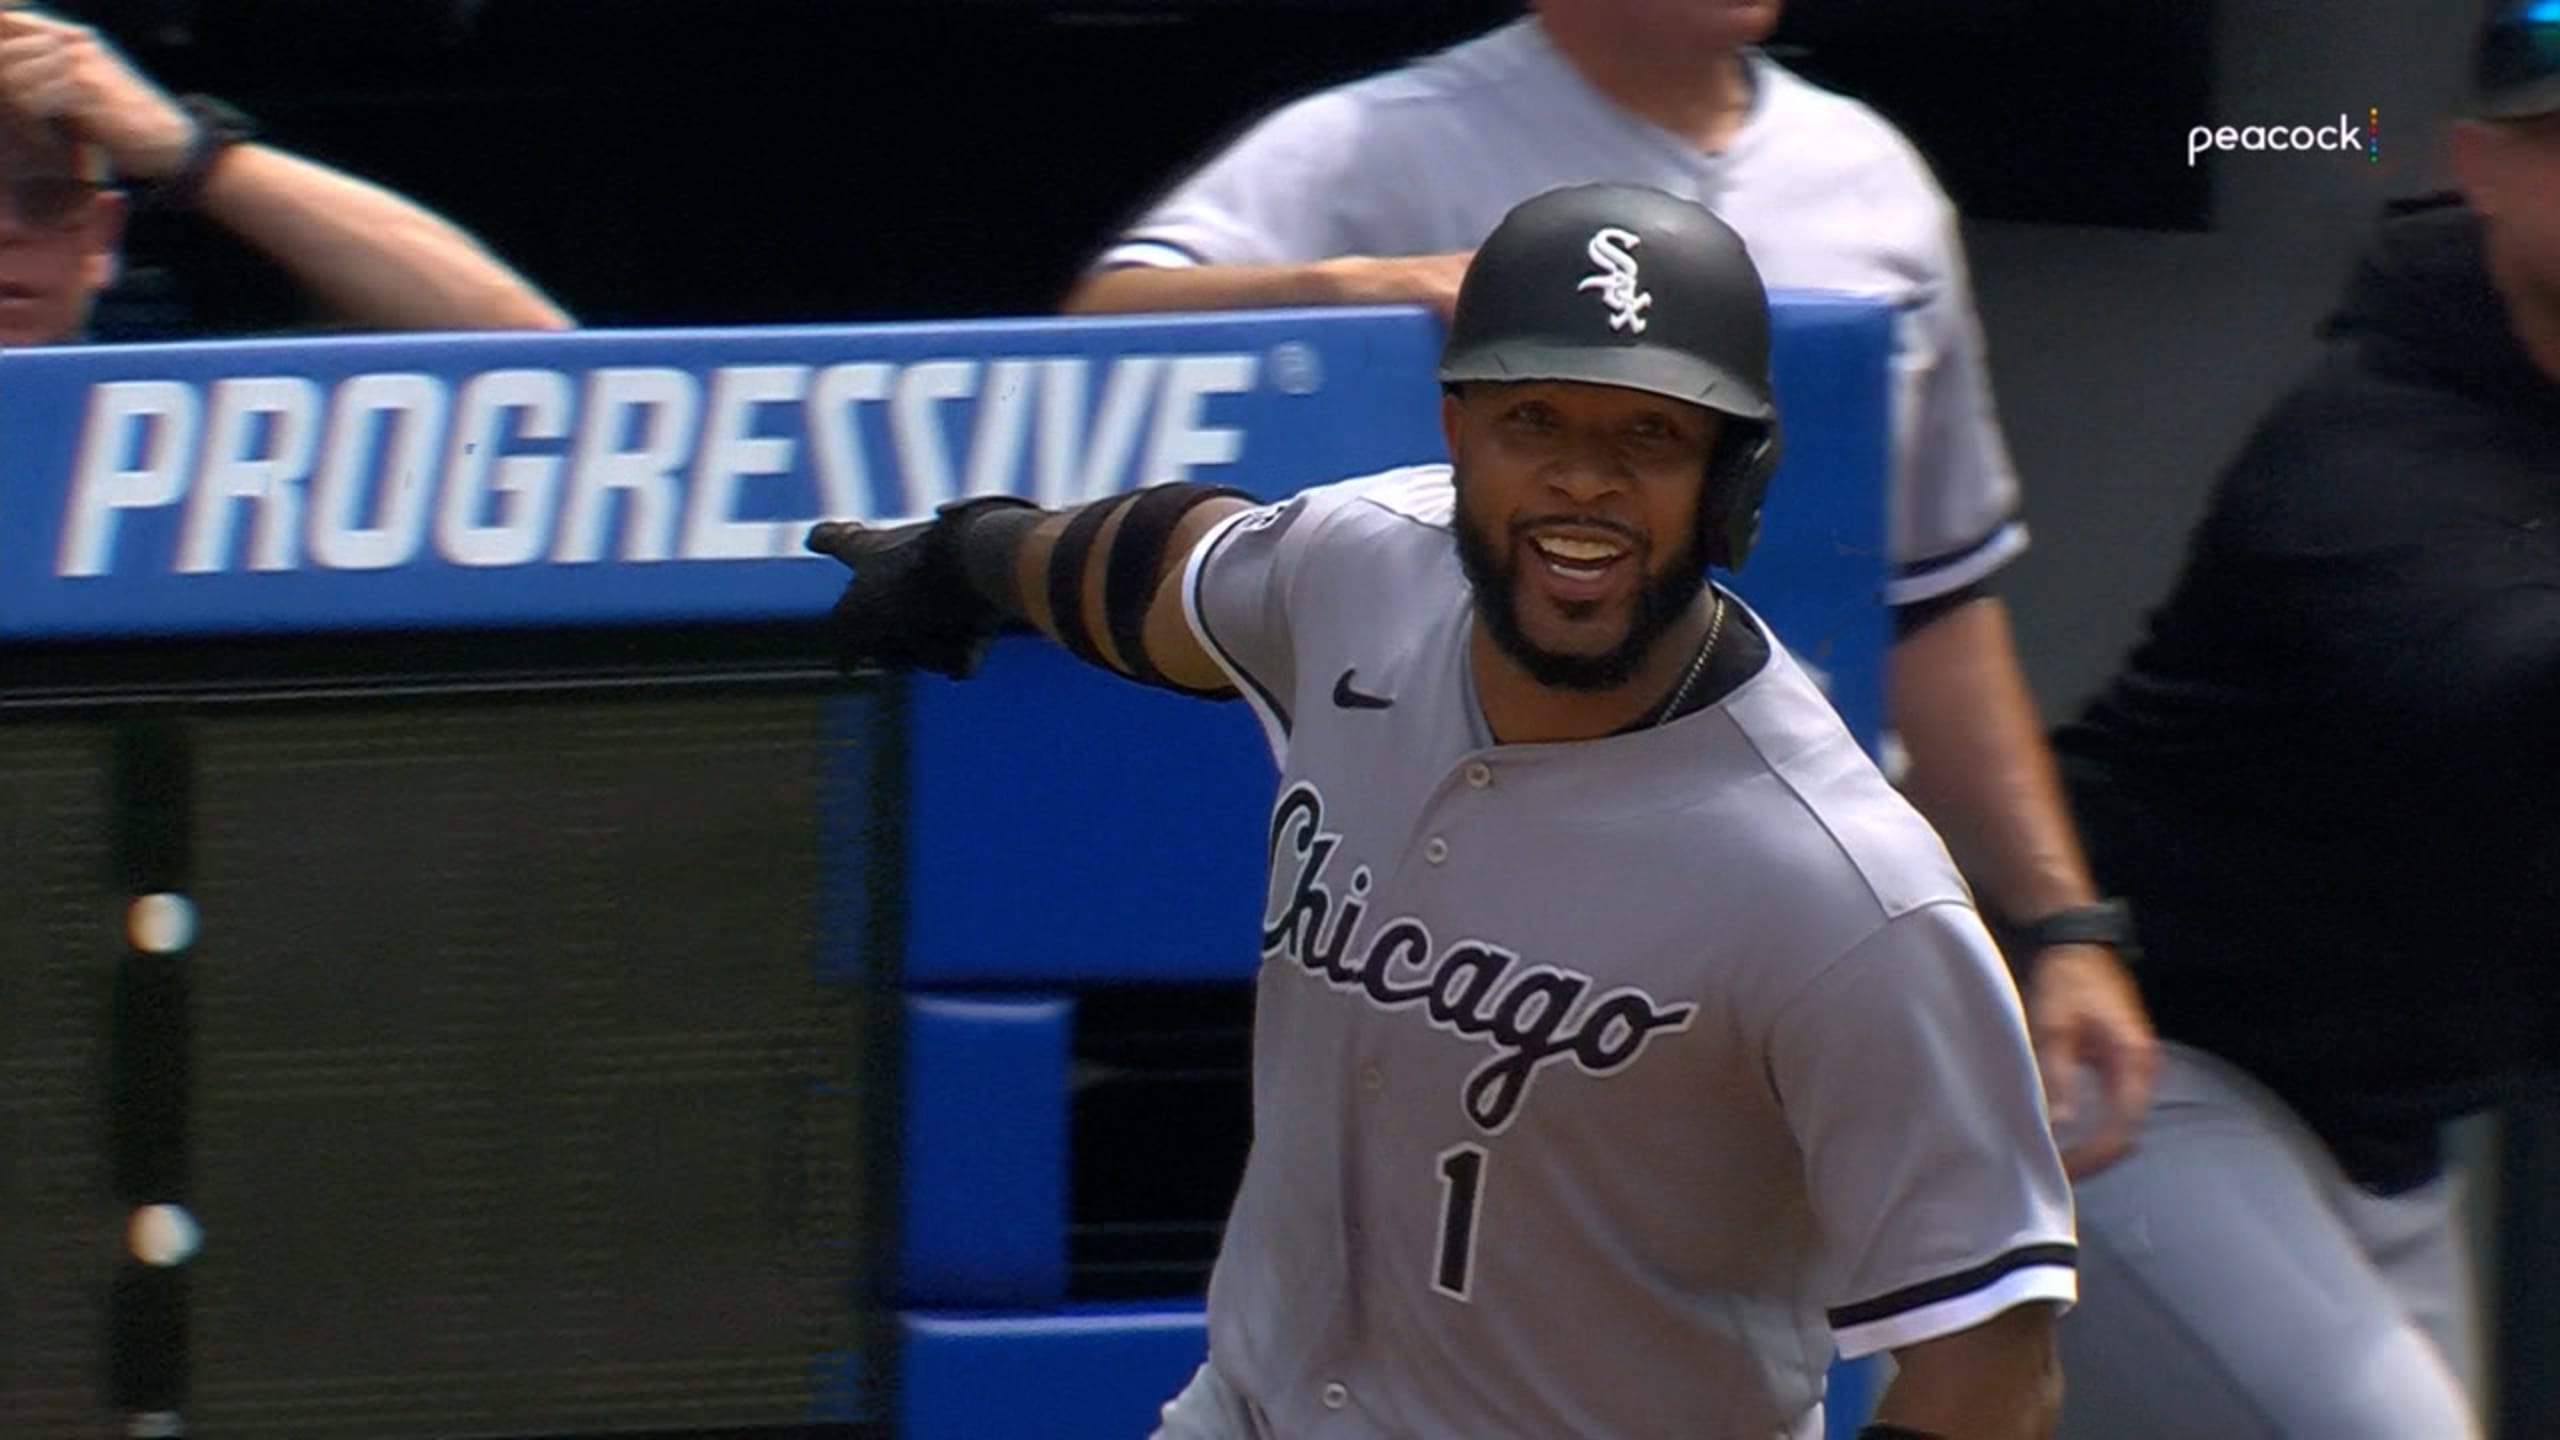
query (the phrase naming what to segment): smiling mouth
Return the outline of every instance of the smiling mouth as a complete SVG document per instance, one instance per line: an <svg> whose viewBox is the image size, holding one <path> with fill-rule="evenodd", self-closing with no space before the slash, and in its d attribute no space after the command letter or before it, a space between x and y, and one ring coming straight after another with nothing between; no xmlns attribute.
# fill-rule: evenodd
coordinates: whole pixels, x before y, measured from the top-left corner
<svg viewBox="0 0 2560 1440"><path fill-rule="evenodd" d="M1557 576L1571 581L1592 582L1602 578L1615 566L1628 558L1631 552L1625 542L1594 536L1550 533L1532 536L1528 542L1545 566Z"/></svg>

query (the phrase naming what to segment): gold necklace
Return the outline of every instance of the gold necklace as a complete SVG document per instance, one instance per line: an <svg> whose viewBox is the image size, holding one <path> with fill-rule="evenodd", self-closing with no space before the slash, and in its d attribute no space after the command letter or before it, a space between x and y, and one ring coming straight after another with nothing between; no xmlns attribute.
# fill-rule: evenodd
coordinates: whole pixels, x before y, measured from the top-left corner
<svg viewBox="0 0 2560 1440"><path fill-rule="evenodd" d="M1722 595L1717 593L1709 633L1676 690L1652 723L1656 726L1666 723L1675 716L1699 677L1703 674L1720 638L1726 607Z"/></svg>

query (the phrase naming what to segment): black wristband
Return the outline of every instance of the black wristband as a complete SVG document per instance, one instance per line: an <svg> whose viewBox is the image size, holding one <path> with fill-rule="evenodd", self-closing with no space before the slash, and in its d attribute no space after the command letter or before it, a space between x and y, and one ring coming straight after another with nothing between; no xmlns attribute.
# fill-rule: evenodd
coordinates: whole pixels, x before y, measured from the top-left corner
<svg viewBox="0 0 2560 1440"><path fill-rule="evenodd" d="M1944 1436L1892 1424L1871 1423L1857 1432L1853 1440L1945 1440Z"/></svg>
<svg viewBox="0 0 2560 1440"><path fill-rule="evenodd" d="M197 204L214 167L225 152L233 146L257 137L258 125L239 109L210 96L192 94L178 97L176 104L192 120L195 129L186 154L176 172L138 187L137 202L141 208L166 211L191 211Z"/></svg>
<svg viewBox="0 0 2560 1440"><path fill-rule="evenodd" d="M2129 961L2136 954L2135 935L2130 908L2120 900L2112 899L2056 911L2014 928L2013 932L2022 947L2030 951L2071 944L2095 944L2113 949Z"/></svg>

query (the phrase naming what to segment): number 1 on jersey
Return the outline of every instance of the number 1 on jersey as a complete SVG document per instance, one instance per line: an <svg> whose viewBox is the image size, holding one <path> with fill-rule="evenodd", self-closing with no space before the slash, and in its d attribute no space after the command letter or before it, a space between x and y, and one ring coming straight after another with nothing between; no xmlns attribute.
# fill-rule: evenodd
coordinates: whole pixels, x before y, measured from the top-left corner
<svg viewBox="0 0 2560 1440"><path fill-rule="evenodd" d="M1443 1187L1440 1233L1433 1288L1461 1302L1470 1299L1474 1245L1481 1206L1483 1174L1487 1157L1484 1147L1465 1142L1440 1153L1437 1168Z"/></svg>

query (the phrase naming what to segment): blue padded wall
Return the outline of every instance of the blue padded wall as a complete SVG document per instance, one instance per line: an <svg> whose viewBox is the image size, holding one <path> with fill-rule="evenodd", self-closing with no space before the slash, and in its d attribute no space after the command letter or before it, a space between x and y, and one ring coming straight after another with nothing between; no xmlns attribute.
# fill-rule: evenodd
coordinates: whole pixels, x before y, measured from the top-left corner
<svg viewBox="0 0 2560 1440"><path fill-rule="evenodd" d="M903 1236L898 1291L904 1302L944 1307L1042 1307L1062 1303L1066 1289L1068 1043L1072 1004L1064 998L984 998L918 994L907 1000Z"/></svg>
<svg viewBox="0 0 2560 1440"><path fill-rule="evenodd" d="M996 1437L1037 1437L1041 1440L1145 1440L1161 1405L1183 1387L1207 1349L1205 1321L1197 1305L1079 1306L1039 1315L909 1313L902 1326L902 1440L992 1440Z"/></svg>

